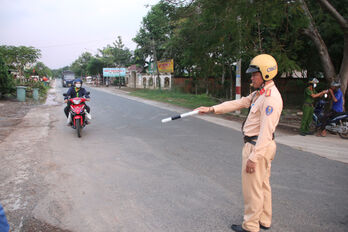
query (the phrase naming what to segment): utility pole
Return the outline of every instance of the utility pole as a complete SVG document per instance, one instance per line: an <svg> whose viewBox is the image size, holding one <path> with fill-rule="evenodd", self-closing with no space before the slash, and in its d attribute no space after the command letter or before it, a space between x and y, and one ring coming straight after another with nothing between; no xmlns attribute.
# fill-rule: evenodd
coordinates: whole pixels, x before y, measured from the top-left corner
<svg viewBox="0 0 348 232"><path fill-rule="evenodd" d="M152 38L152 45L153 49L154 61L157 72L157 81L156 81L158 85L160 91L161 89L161 84L159 72L157 62L157 58L155 46L155 42Z"/></svg>
<svg viewBox="0 0 348 232"><path fill-rule="evenodd" d="M239 59L236 66L236 96L235 98L236 100L241 98L241 59Z"/></svg>
<svg viewBox="0 0 348 232"><path fill-rule="evenodd" d="M235 99L237 100L241 98L241 62L241 53L242 55L241 46L241 17L239 16L237 16L238 28L239 46L239 54L240 58L238 60L235 64L236 64L236 94ZM240 110L236 111L237 114L240 114Z"/></svg>

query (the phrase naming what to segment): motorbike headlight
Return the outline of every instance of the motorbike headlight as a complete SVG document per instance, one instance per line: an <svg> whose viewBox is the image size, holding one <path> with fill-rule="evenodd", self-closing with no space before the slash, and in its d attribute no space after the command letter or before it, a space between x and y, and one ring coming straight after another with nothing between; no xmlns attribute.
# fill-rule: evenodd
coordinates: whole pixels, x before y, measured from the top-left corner
<svg viewBox="0 0 348 232"><path fill-rule="evenodd" d="M64 81L64 84L66 84L66 81Z"/></svg>
<svg viewBox="0 0 348 232"><path fill-rule="evenodd" d="M80 104L81 103L81 99L73 99L73 103L76 104Z"/></svg>

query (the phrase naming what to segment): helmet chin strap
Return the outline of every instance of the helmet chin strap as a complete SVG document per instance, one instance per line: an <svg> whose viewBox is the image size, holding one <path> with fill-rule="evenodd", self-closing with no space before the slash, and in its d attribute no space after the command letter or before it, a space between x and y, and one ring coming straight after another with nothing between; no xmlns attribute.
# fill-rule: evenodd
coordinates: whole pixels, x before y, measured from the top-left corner
<svg viewBox="0 0 348 232"><path fill-rule="evenodd" d="M264 89L265 83L264 79L263 82L260 86L260 87L256 89L256 91L260 91L263 87Z"/></svg>
<svg viewBox="0 0 348 232"><path fill-rule="evenodd" d="M264 87L266 83L266 81L264 79L263 82L260 87L260 89L264 88Z"/></svg>

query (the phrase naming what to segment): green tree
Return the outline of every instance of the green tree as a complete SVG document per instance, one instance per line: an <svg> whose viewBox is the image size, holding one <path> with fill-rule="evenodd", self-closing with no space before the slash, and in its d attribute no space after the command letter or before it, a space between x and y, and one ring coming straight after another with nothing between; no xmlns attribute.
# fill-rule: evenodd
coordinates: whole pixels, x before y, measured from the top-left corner
<svg viewBox="0 0 348 232"><path fill-rule="evenodd" d="M14 68L18 71L20 76L24 76L24 68L28 65L32 64L36 62L38 58L40 58L41 54L40 50L33 47L19 46L20 47L4 45L0 46L0 55L1 53L5 60L5 62L10 68Z"/></svg>
<svg viewBox="0 0 348 232"><path fill-rule="evenodd" d="M88 52L84 52L73 62L71 66L71 69L75 74L77 76L83 77L81 76L87 76L88 74L87 70L87 66L90 60L93 58L92 54Z"/></svg>
<svg viewBox="0 0 348 232"><path fill-rule="evenodd" d="M124 45L120 36L118 36L116 41L111 45L108 45L102 49L99 49L100 54L101 53L103 61L107 66L114 67L125 67L131 65L132 61L132 52L126 47Z"/></svg>
<svg viewBox="0 0 348 232"><path fill-rule="evenodd" d="M135 50L136 58L136 62L142 61L144 66L146 62L147 63L153 62L154 58L154 53L156 53L157 60L166 59L172 58L173 53L167 47L169 41L172 36L174 27L170 22L174 22L170 19L175 16L175 7L161 0L159 3L151 7L151 9L147 15L143 18L142 25L133 41L137 43L137 49Z"/></svg>
<svg viewBox="0 0 348 232"><path fill-rule="evenodd" d="M327 79L336 76L336 70L338 70L344 92L348 76L348 43L347 22L346 17L348 9L344 1L334 0L330 1L324 0L316 1L312 0L288 1L279 0L271 1L263 0L247 1L233 0L229 1L213 0L192 0L188 1L176 0L166 0L165 2L174 7L175 17L169 18L169 24L175 26L174 33L167 43L175 56L175 67L176 73L196 73L201 72L200 76L220 76L222 85L228 72L232 75L231 66L232 62L240 58L244 61L248 61L258 53L269 53L277 59L279 66L279 72L289 75L295 70L306 70L309 76L316 76L323 72ZM247 67L247 62L243 62L243 69ZM204 81L204 77L198 80Z"/></svg>
<svg viewBox="0 0 348 232"><path fill-rule="evenodd" d="M0 56L0 95L3 96L4 94L11 93L14 89L14 82L12 76L11 78L8 72L8 68L3 59L1 55Z"/></svg>
<svg viewBox="0 0 348 232"><path fill-rule="evenodd" d="M87 70L90 75L99 75L103 73L103 67L106 67L106 65L101 58L95 58L93 57L89 62L87 66Z"/></svg>
<svg viewBox="0 0 348 232"><path fill-rule="evenodd" d="M314 1L308 1L300 0L302 9L309 22L307 27L303 29L303 33L313 41L320 59L322 69L327 80L331 81L335 79L341 81L342 85L341 89L344 95L345 95L347 89L348 75L348 22L346 18L348 12L345 1L333 1L321 0L313 2ZM321 7L318 7L318 1L319 3Z"/></svg>
<svg viewBox="0 0 348 232"><path fill-rule="evenodd" d="M136 61L141 61L146 62L146 60L148 64L154 62L155 64L162 59L168 58L172 58L172 52L167 48L167 44L170 39L172 35L172 26L170 23L170 19L173 14L175 8L169 4L161 0L159 3L151 7L150 12L144 17L142 22L142 26L136 36L133 40L139 45L135 53L139 59ZM157 71L158 78L157 79L157 85L161 90L159 75ZM145 62L143 65L145 66Z"/></svg>
<svg viewBox="0 0 348 232"><path fill-rule="evenodd" d="M52 75L52 71L42 62L37 62L34 66L33 68L27 70L28 74L31 75L39 75L41 77L45 76L47 77L51 77Z"/></svg>

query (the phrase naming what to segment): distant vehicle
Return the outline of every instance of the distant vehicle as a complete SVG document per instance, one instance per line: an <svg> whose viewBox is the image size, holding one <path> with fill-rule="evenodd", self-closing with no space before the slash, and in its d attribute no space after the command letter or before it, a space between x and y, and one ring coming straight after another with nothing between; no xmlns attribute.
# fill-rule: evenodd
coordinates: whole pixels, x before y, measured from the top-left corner
<svg viewBox="0 0 348 232"><path fill-rule="evenodd" d="M92 79L94 79L90 76L87 76L86 79L86 83L88 84L92 84Z"/></svg>
<svg viewBox="0 0 348 232"><path fill-rule="evenodd" d="M68 71L63 71L62 76L63 74L62 79L62 86L64 87L68 87L73 86L73 82L75 78L75 75L73 71L72 71L66 70Z"/></svg>

